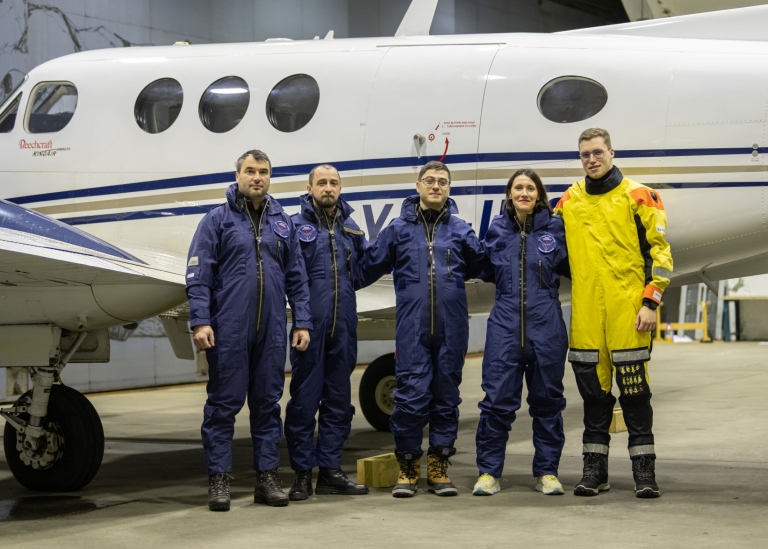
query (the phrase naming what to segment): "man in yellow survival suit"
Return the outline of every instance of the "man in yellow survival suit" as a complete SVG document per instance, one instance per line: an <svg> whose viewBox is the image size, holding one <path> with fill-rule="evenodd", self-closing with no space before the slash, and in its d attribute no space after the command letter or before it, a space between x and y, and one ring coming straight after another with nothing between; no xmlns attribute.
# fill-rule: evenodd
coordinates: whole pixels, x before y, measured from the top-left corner
<svg viewBox="0 0 768 549"><path fill-rule="evenodd" d="M655 454L647 363L650 358L651 333L655 326L657 307L668 284L673 267L670 247L665 238L667 220L663 204L658 192L623 176L619 169L613 165L614 152L608 131L592 127L579 136L579 153L586 177L572 185L560 199L555 210L564 220L572 277L572 311L569 360L573 366L578 388L584 402L583 477L574 490L576 496L593 496L609 489L608 472L609 428L616 399L611 393L613 371L620 393L619 399L628 431L628 441L637 498L654 498L660 495L655 478Z"/></svg>

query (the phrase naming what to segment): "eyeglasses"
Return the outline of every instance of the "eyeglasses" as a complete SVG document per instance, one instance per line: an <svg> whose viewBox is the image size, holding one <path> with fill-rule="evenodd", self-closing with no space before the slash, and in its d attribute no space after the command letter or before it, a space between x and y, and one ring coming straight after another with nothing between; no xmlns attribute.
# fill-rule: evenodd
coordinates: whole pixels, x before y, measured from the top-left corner
<svg viewBox="0 0 768 549"><path fill-rule="evenodd" d="M427 177L419 180L424 183L430 187L434 186L436 182L441 188L447 187L451 182L447 179L443 178L437 179L433 177Z"/></svg>
<svg viewBox="0 0 768 549"><path fill-rule="evenodd" d="M590 156L594 156L596 160L601 160L604 156L607 151L602 149L598 149L591 151L585 151L579 154L582 160L589 160Z"/></svg>

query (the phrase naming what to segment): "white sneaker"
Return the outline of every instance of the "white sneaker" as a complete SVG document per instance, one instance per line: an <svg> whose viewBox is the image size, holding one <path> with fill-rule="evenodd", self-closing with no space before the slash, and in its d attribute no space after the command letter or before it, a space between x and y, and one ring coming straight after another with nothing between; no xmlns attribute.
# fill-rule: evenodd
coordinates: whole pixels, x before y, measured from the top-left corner
<svg viewBox="0 0 768 549"><path fill-rule="evenodd" d="M555 475L545 475L543 476L537 477L536 490L541 492L546 495L562 495L564 492L563 487Z"/></svg>
<svg viewBox="0 0 768 549"><path fill-rule="evenodd" d="M488 473L485 473L480 476L473 489L473 495L486 496L492 495L500 491L500 486L498 480Z"/></svg>

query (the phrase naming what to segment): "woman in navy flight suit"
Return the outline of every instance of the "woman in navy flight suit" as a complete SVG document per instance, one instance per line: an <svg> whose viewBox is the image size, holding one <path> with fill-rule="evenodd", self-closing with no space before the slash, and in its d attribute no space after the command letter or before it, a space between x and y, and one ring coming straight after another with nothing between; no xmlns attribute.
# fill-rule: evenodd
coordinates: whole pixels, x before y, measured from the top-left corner
<svg viewBox="0 0 768 549"><path fill-rule="evenodd" d="M537 481L536 489L546 494L563 494L563 489L557 478L559 462L564 442L562 411L565 407L563 380L568 341L558 295L560 275L570 275L563 220L553 215L541 179L533 170L523 169L514 173L507 183L505 194L507 198L502 214L494 218L485 237L486 252L493 267L480 278L496 284L496 300L489 317L482 375L482 387L486 394L479 406L481 413L476 437L479 478L473 490L473 495L491 495L499 491L507 440L521 402L523 375L527 383L529 412L533 419L533 441L534 445L533 474Z"/></svg>

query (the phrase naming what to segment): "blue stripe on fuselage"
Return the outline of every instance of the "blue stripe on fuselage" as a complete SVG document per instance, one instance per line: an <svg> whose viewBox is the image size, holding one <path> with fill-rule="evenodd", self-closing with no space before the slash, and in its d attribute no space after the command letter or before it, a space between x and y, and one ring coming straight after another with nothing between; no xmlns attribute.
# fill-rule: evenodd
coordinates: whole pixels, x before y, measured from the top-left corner
<svg viewBox="0 0 768 549"><path fill-rule="evenodd" d="M31 195L6 199L17 204L23 204L118 194L131 193L200 186L234 181L234 171L164 179ZM509 152L447 155L443 160L449 166L458 164L499 162L559 161L578 160L577 151L552 151L550 152ZM753 148L726 148L616 151L616 158L650 158L752 154ZM341 172L359 170L410 167L438 159L438 156L417 158L407 157L329 162ZM301 164L273 168L272 178L304 176L317 164ZM758 153L768 153L768 147L759 147Z"/></svg>

